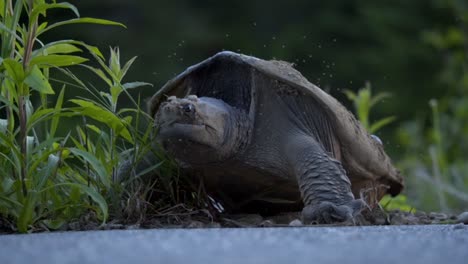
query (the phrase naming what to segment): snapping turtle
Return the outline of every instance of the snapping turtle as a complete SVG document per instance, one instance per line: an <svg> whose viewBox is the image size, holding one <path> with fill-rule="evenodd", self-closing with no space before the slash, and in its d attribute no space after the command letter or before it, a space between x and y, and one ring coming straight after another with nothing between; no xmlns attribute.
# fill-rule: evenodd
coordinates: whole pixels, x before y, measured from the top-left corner
<svg viewBox="0 0 468 264"><path fill-rule="evenodd" d="M288 63L279 61L268 61L231 52L221 52L191 67L167 83L151 99L149 106L150 114L155 117L155 125L158 131L156 139L167 152L174 157L181 167L202 177L207 189L213 193L220 193L222 201L240 208L256 201L263 201L262 206L287 205L285 210L292 209L296 205L303 207L302 214L304 222L332 223L351 219L364 208L366 204L374 205L387 193L395 196L403 189L402 178L385 153L382 144L369 135L357 120L335 99L308 81Z"/></svg>

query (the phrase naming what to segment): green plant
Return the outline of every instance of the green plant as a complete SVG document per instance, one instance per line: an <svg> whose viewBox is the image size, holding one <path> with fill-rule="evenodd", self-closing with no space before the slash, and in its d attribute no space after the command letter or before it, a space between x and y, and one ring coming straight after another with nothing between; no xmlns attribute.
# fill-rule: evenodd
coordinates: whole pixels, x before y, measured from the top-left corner
<svg viewBox="0 0 468 264"><path fill-rule="evenodd" d="M149 84L140 82L122 83L123 78L135 59L131 59L121 68L120 63L120 55L118 49L111 49L109 64L105 63L104 57L98 48L77 40L62 40L46 43L38 40L42 34L57 27L70 24L83 23L123 26L119 23L100 19L81 17L76 7L69 3L47 2L43 0L0 0L0 25L1 43L0 72L0 109L4 114L0 120L0 215L12 219L20 232L26 232L37 227L56 228L80 216L88 210L96 212L97 218L104 222L109 217L109 210L106 198L110 196L117 167L123 151L117 147L119 142L125 141L131 146L146 144L149 133L143 135L135 128L142 119L151 119L138 108L117 110L117 101L120 95L128 90ZM91 85L87 85L69 70L68 66L83 66L98 75L107 85L108 91L98 91ZM69 101L76 106L65 107L65 87L82 88L94 96L94 100L83 98L75 98ZM77 17L54 23L48 23L46 13L52 9L68 9ZM80 118L84 122L76 127L76 132L60 129L60 125L64 118ZM50 74L52 70L64 74L73 80L73 84L53 79ZM86 64L88 59L80 55L87 51L101 68L95 68ZM49 99L58 92L54 106L49 104ZM21 21L20 17L27 18L24 25ZM86 117L92 119L95 123L88 121ZM137 121L133 122L135 116Z"/></svg>
<svg viewBox="0 0 468 264"><path fill-rule="evenodd" d="M468 202L468 167L466 163L468 150L468 142L466 138L468 131L468 16L468 8L459 1L438 1L437 6L447 11L451 17L457 18L448 24L422 32L422 40L433 49L434 57L439 59L440 65L437 84L444 93L442 97L429 100L430 112L402 125L399 131L399 139L405 151L401 165L408 176L408 192L412 195L411 199L420 208L433 211L440 210L449 212L466 210Z"/></svg>
<svg viewBox="0 0 468 264"><path fill-rule="evenodd" d="M365 87L360 89L357 93L352 92L354 91L346 90L345 93L349 100L353 102L356 112L358 119L361 123L370 133L374 133L385 126L397 119L393 116L383 118L373 123L369 122L371 110L377 103L386 98L390 97L390 94L386 93L380 93L373 96L371 90L370 83L366 83ZM384 196L380 202L380 204L384 209L389 210L394 210L396 209L404 211L414 211L414 208L407 203L407 197L401 194L395 197L392 197L388 195Z"/></svg>
<svg viewBox="0 0 468 264"><path fill-rule="evenodd" d="M393 116L383 118L371 123L370 118L371 109L379 102L391 96L389 93L379 93L375 95L372 95L371 87L370 83L366 83L364 88L362 88L356 93L350 90L345 90L344 92L348 99L352 101L354 105L358 119L361 123L371 134L377 132L378 130L394 121L397 118Z"/></svg>
<svg viewBox="0 0 468 264"><path fill-rule="evenodd" d="M395 197L392 197L388 195L385 195L381 200L379 204L387 211L392 210L397 210L409 212L415 212L415 208L408 204L407 197L406 195L399 195Z"/></svg>

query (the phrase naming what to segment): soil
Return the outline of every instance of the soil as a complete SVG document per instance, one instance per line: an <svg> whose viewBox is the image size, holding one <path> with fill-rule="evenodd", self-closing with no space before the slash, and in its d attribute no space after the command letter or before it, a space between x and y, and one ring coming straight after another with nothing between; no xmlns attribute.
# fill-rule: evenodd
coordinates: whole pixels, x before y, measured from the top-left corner
<svg viewBox="0 0 468 264"><path fill-rule="evenodd" d="M183 208L173 210L163 214L148 215L139 219L126 219L128 220L115 219L111 220L104 224L100 223L93 213L84 216L77 220L63 226L58 231L108 230L115 229L137 229L160 228L210 228L233 227L243 228L250 227L273 227L304 226L300 221L300 212L283 213L275 216L262 216L258 214L213 214L207 210L195 210L191 211ZM428 213L424 212L406 212L397 210L391 211L385 211L381 209L376 209L372 211L367 211L356 217L355 222L347 222L328 225L309 225L312 226L350 226L356 225L360 226L369 225L418 225L441 224L456 224L460 222L460 216L449 214L432 212ZM0 234L16 233L12 224L4 219L0 218ZM42 226L31 230L33 232L55 231ZM468 220L463 222L468 225Z"/></svg>
<svg viewBox="0 0 468 264"><path fill-rule="evenodd" d="M300 220L300 212L283 213L275 216L262 216L258 214L220 214L214 215L206 210L199 210L197 211L173 212L162 215L150 215L139 221L126 221L112 220L105 224L101 225L94 221L88 222L77 222L67 225L66 230L124 229L169 228L210 228L233 227L245 228L248 227L274 227L303 226ZM377 209L372 212L368 211L357 217L354 222L347 222L328 225L310 225L313 226L327 226L380 225L417 225L440 224L454 224L458 223L456 215L450 214L432 212L428 213L422 212L405 212L396 210L387 212L381 209Z"/></svg>

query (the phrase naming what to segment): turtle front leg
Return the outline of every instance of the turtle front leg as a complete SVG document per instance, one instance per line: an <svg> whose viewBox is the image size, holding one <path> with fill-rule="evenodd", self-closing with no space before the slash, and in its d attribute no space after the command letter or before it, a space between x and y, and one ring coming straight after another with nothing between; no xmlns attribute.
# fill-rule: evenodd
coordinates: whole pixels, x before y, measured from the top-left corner
<svg viewBox="0 0 468 264"><path fill-rule="evenodd" d="M351 190L351 184L340 162L334 159L327 154L321 145L316 142L312 137L306 136L298 136L288 144L287 150L289 161L293 168L298 184L304 204L304 208L302 212L303 223L313 223L326 224L351 220L352 222L355 216L360 213L365 206L365 202L359 199L355 200Z"/></svg>

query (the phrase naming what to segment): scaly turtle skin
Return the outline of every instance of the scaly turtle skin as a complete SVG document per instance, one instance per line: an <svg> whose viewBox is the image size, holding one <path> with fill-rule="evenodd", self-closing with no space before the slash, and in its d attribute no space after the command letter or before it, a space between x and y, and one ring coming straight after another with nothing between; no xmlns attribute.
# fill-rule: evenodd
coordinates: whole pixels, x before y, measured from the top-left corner
<svg viewBox="0 0 468 264"><path fill-rule="evenodd" d="M382 144L372 138L350 112L345 109L338 101L308 81L288 63L277 61L268 61L231 52L222 52L189 68L168 83L152 97L149 107L158 131L155 139L188 172L196 171L203 179L207 189L219 197L233 208L241 208L260 200L263 208L286 205L286 210L298 205L303 206L302 215L305 222L329 223L350 220L367 205L373 206L387 193L395 196L403 189L402 178L385 153ZM139 169L147 166L139 164Z"/></svg>

